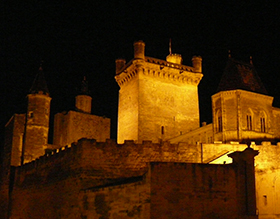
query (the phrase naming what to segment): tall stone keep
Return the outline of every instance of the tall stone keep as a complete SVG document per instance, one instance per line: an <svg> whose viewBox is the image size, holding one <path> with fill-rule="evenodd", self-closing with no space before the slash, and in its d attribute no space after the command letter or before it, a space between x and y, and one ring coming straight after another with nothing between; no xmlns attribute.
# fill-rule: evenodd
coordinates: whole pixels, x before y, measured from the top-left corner
<svg viewBox="0 0 280 219"><path fill-rule="evenodd" d="M23 152L23 163L29 162L45 154L45 149L47 148L49 128L50 107L50 103L51 99L49 95L49 91L44 77L42 68L40 67L39 71L35 79L28 95L27 96L28 103L24 135L24 140L22 154Z"/></svg>
<svg viewBox="0 0 280 219"><path fill-rule="evenodd" d="M120 87L119 94L118 119L118 142L121 143L125 140L133 140L140 143L144 140L151 140L154 142L158 142L172 138L183 134L199 127L199 114L198 91L197 87L202 77L202 61L201 57L193 57L193 66L186 66L181 64L182 59L180 54L170 54L166 57L167 61L145 56L145 42L139 41L134 43L134 59L126 64L126 60L120 59L116 60L116 74L115 79Z"/></svg>

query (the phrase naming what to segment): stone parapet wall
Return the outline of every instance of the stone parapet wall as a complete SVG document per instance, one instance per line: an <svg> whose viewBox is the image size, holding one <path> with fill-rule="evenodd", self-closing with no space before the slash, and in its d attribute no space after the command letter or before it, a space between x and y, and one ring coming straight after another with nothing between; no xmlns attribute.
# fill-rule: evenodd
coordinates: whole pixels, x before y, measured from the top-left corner
<svg viewBox="0 0 280 219"><path fill-rule="evenodd" d="M50 181L60 180L64 177L71 177L75 175L85 175L83 179L113 178L126 177L141 175L146 172L147 164L149 162L195 162L200 156L200 148L196 146L191 146L183 143L175 144L171 144L168 142L164 142L156 144L149 141L144 141L143 144L136 144L132 141L127 141L123 144L118 144L112 140L108 140L105 142L97 142L94 140L82 139L70 147L62 147L62 148L49 151L43 156L36 160L16 168L15 182L17 186L30 182L32 184L37 184L40 180L47 184ZM32 181L35 176L36 182Z"/></svg>

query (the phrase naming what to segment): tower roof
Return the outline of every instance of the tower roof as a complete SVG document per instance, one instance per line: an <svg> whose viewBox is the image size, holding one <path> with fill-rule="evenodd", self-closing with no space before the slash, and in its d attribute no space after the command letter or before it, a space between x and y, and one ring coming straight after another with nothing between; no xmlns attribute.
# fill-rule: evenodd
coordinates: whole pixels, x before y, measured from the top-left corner
<svg viewBox="0 0 280 219"><path fill-rule="evenodd" d="M40 67L38 72L34 80L31 88L29 92L31 94L35 94L42 93L49 96L49 92L46 81L45 80L45 79L42 67Z"/></svg>
<svg viewBox="0 0 280 219"><path fill-rule="evenodd" d="M255 92L263 94L267 94L267 92L257 73L255 68L252 63L248 63L237 61L231 58L229 58L225 69L217 90L217 92L231 90L241 89L243 90Z"/></svg>

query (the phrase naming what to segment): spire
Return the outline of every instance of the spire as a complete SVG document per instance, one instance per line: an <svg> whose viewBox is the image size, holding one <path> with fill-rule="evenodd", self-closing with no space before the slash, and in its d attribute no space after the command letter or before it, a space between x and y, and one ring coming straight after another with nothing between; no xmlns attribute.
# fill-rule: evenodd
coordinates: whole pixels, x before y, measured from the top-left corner
<svg viewBox="0 0 280 219"><path fill-rule="evenodd" d="M49 91L45 79L42 66L42 61L41 63L38 72L34 80L31 88L29 92L31 94L44 94L48 96L49 96Z"/></svg>

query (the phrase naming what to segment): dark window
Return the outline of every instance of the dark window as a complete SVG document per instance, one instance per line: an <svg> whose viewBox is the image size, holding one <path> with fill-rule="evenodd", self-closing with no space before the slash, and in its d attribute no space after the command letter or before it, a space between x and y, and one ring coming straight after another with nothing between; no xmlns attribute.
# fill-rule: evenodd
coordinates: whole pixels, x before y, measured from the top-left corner
<svg viewBox="0 0 280 219"><path fill-rule="evenodd" d="M261 132L266 132L266 129L265 118L261 117L263 118L260 118L261 130Z"/></svg>
<svg viewBox="0 0 280 219"><path fill-rule="evenodd" d="M218 118L218 132L222 132L222 118L220 115Z"/></svg>
<svg viewBox="0 0 280 219"><path fill-rule="evenodd" d="M252 116L251 115L247 115L247 130L252 130Z"/></svg>

